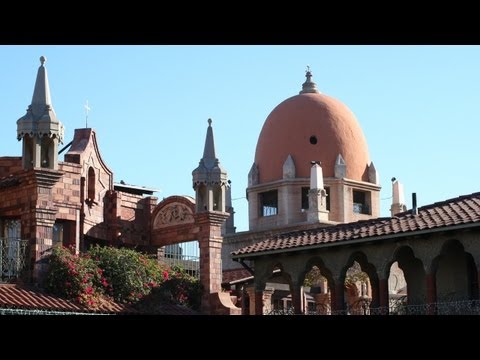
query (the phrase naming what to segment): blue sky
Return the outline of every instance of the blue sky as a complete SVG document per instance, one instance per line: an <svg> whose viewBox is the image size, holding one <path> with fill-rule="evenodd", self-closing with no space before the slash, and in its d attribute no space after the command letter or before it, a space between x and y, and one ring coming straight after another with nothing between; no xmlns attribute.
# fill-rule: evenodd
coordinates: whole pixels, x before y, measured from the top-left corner
<svg viewBox="0 0 480 360"><path fill-rule="evenodd" d="M0 136L0 156L21 156L21 143L16 140L16 122L30 103L40 56L45 54L54 109L66 128L65 144L72 139L74 129L85 126L84 104L88 98L90 106L89 126L96 129L103 158L114 172L115 181L161 189L159 199L176 194L193 196L191 173L202 155L208 117L213 119L217 155L231 178L237 231L248 230L247 202L244 198L248 172L253 162L257 139L265 119L277 104L299 92L303 83L306 64L310 66L320 91L341 100L355 113L367 139L370 157L380 174L382 189L382 216L389 216L392 177L399 179L405 186L407 205L411 208L411 193L416 192L419 206L479 190L480 166L477 160L480 114L480 46L218 46L68 46L0 46L0 105L2 109L3 130Z"/></svg>

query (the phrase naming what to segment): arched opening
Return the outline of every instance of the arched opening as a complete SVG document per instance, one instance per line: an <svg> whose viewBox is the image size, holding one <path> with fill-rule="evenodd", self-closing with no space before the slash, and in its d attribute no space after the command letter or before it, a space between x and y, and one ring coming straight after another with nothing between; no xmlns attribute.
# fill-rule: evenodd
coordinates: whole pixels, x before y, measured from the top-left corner
<svg viewBox="0 0 480 360"><path fill-rule="evenodd" d="M41 142L41 151L40 164L42 168L51 168L53 167L53 163L52 153L54 144L53 143L53 138L51 138L47 136L43 136Z"/></svg>
<svg viewBox="0 0 480 360"><path fill-rule="evenodd" d="M208 210L207 207L207 189L205 184L200 184L197 186L196 193L196 204L197 212L200 212Z"/></svg>
<svg viewBox="0 0 480 360"><path fill-rule="evenodd" d="M379 282L375 267L370 263L369 263L364 253L356 252L350 258L347 264L344 275L344 300L346 307L346 313L352 315L367 315L371 314L371 309L379 307L379 297L378 286Z"/></svg>
<svg viewBox="0 0 480 360"><path fill-rule="evenodd" d="M347 305L347 314L354 315L365 315L370 313L369 310L372 299L372 291L370 279L367 273L363 271L360 265L357 261L354 261L352 265L347 269L344 284L344 298Z"/></svg>
<svg viewBox="0 0 480 360"><path fill-rule="evenodd" d="M462 244L456 240L451 240L446 242L442 248L440 255L433 261L433 271L435 272L437 297L437 303L443 303L463 301L478 299L478 276L475 263L471 254L465 252Z"/></svg>
<svg viewBox="0 0 480 360"><path fill-rule="evenodd" d="M292 296L290 283L291 283L290 275L283 271L283 269L279 263L273 267L272 275L267 279L264 291L263 292L263 315L294 314L294 304Z"/></svg>
<svg viewBox="0 0 480 360"><path fill-rule="evenodd" d="M310 314L323 315L327 315L331 314L331 292L330 288L332 285L331 275L323 266L319 265L308 266L309 270L306 272L303 283L304 291L305 313Z"/></svg>
<svg viewBox="0 0 480 360"><path fill-rule="evenodd" d="M33 159L34 141L28 134L24 136L23 141L23 166L25 169L29 169L33 168Z"/></svg>
<svg viewBox="0 0 480 360"><path fill-rule="evenodd" d="M225 211L223 203L222 188L220 185L215 185L213 188L213 210L216 211Z"/></svg>
<svg viewBox="0 0 480 360"><path fill-rule="evenodd" d="M423 264L421 260L415 257L412 249L407 246L403 246L396 251L394 257L394 261L389 270L389 311L393 314L401 314L410 313L406 306L425 304L426 298L426 276ZM415 311L416 308L411 307L411 311Z"/></svg>
<svg viewBox="0 0 480 360"><path fill-rule="evenodd" d="M92 204L95 200L95 193L96 195L95 188L96 181L95 176L95 171L93 167L89 167L88 172L87 194L87 201Z"/></svg>
<svg viewBox="0 0 480 360"><path fill-rule="evenodd" d="M404 272L399 266L396 260L390 267L388 281L388 294L389 314L402 314L405 312L405 308L407 304L407 284L405 278Z"/></svg>

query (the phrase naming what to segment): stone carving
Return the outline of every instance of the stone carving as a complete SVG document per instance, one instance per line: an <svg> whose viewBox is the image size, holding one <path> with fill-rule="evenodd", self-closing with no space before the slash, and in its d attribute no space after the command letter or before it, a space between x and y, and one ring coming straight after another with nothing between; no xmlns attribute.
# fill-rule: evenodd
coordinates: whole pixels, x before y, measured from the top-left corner
<svg viewBox="0 0 480 360"><path fill-rule="evenodd" d="M166 206L160 210L155 219L154 224L154 229L159 228L180 224L184 224L193 223L194 219L192 211L185 205L180 203L173 203Z"/></svg>

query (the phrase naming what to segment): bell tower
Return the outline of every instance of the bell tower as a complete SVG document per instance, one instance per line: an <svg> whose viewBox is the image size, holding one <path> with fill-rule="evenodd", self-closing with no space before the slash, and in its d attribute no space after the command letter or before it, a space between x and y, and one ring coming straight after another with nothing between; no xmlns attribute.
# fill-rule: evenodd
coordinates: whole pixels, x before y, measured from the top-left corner
<svg viewBox="0 0 480 360"><path fill-rule="evenodd" d="M208 125L203 156L200 161L198 167L192 172L193 182L193 187L195 191L196 209L196 213L213 211L226 212L226 195L229 185L227 181L227 172L221 165L215 153L213 130L211 125L212 120L208 118Z"/></svg>
<svg viewBox="0 0 480 360"><path fill-rule="evenodd" d="M58 144L63 143L64 129L63 125L57 118L51 100L47 72L45 66L46 58L41 55L40 60L41 65L38 70L33 94L31 104L28 106L26 114L17 121L17 139L23 141L22 152L22 165L24 169L43 168L58 170Z"/></svg>

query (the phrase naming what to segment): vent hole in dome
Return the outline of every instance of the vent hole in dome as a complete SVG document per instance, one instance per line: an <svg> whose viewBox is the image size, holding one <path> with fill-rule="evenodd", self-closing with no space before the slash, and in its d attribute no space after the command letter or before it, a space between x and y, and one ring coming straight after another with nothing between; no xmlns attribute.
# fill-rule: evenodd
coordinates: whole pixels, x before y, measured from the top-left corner
<svg viewBox="0 0 480 360"><path fill-rule="evenodd" d="M317 143L317 137L315 136L311 136L309 140L312 145L318 144Z"/></svg>

